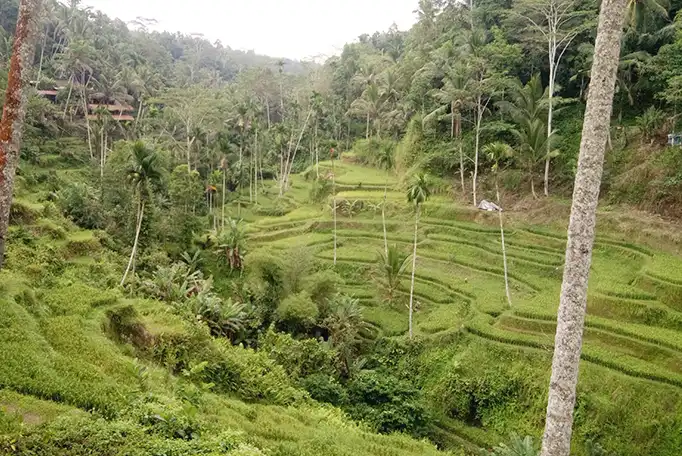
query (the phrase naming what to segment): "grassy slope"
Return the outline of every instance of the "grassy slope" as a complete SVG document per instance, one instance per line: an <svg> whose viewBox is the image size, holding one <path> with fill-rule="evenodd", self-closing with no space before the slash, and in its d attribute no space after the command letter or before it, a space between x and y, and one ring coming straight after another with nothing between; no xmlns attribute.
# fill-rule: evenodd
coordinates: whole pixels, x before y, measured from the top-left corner
<svg viewBox="0 0 682 456"><path fill-rule="evenodd" d="M114 287L125 261L100 246L96 233L80 230L56 214L51 204L40 201L46 192L42 186L19 184L5 268L0 274L0 448L0 454L46 454L35 448L61 448L62 454L146 454L200 454L191 442L146 434L125 410L141 397L156 397L171 410L178 404L184 387L182 381L148 357L144 359L132 345L115 342L105 332L108 311L131 303L155 341L189 338L183 325L163 303L125 300ZM376 435L351 422L335 409L303 401L294 406L279 406L245 402L233 397L205 392L190 413L201 425L202 435L219 438L227 431L230 443L221 454L250 455L264 454L291 455L393 455L398 456L439 454L432 445L399 435L387 436ZM28 433L30 437L15 444L17 436ZM229 348L239 357L243 348ZM46 172L35 167L31 172ZM100 445L88 450L88 445Z"/></svg>
<svg viewBox="0 0 682 456"><path fill-rule="evenodd" d="M457 205L441 194L425 205L420 238L416 291L418 306L415 321L416 334L430 346L420 358L422 388L432 400L434 412L443 414L443 441L466 446L490 446L511 430L539 435L541 430L565 240L555 225L534 226L512 212L506 232L514 307L506 306L496 217ZM112 288L124 260L103 250L94 233L79 230L53 213L32 186L32 192L18 192L18 211L6 268L0 275L0 308L3 330L0 334L0 409L5 412L4 427L14 433L20 421L26 429L67 418L91 420L100 414L113 417L139 389L141 367L149 373L148 388L155 394L173 398L177 392L177 379L150 361L136 360L133 348L109 340L102 331L106 310L123 302L118 293L99 289L107 280ZM676 256L628 242L617 230L601 230L594 260L576 424L577 439L596 438L619 454L673 455L682 444L680 433L682 406L682 260ZM210 433L227 428L243 433L244 441L275 454L316 454L322 448L329 454L436 454L431 447L400 436L376 436L356 427L330 410L318 406L282 407L246 403L236 399L207 393L198 415ZM379 285L371 281L374 257L383 244L380 213L369 204L382 201L384 176L377 171L338 163L338 179L343 185L337 198L365 201L365 210L351 217L339 217L339 272L345 276L348 290L361 298L375 336L405 337L407 318L404 304L384 305ZM261 211L246 205L240 211L249 224L251 251L260 246L285 249L295 244L311 245L320 261L331 261L333 253L331 217L326 205L307 204L309 184L295 177L288 198L299 207L281 218L257 215L274 203L274 194L260 197ZM470 375L486 378L494 374L518 380L520 391L516 400L498 404L469 424L444 418L456 408L440 387ZM409 252L414 221L402 193L391 188L388 195L389 240ZM162 335L182 334L183 329L159 303L136 302L151 333ZM403 281L403 300L410 283ZM58 280L46 272L60 271Z"/></svg>
<svg viewBox="0 0 682 456"><path fill-rule="evenodd" d="M442 195L434 197L425 206L420 227L416 294L418 305L415 321L416 334L434 342L434 350L443 354L442 363L456 370L461 357L472 363L507 364L510 370L520 369L538 393L532 403L505 406L483 419L489 434L460 425L450 433L480 444L495 443L498 434L514 428L538 435L542 426L544 390L548 380L566 236L555 227L566 222L553 220L551 225L529 225L527 214L506 213L509 225L506 233L513 302L509 309L504 294L501 251L496 217L459 206ZM580 439L597 438L621 454L673 455L682 444L682 258L629 241L629 235L612 228L619 214L613 212L601 214L590 286L576 434ZM380 286L368 281L377 251L382 248L381 215L372 205L383 200L382 173L347 164L337 165L337 180L345 185L336 198L365 202L365 210L351 218L338 216L338 265L354 293L364 302L366 318L379 329L379 334L390 336L405 335L408 317L402 302L391 307L381 303ZM333 241L329 210L314 212L309 208L276 218L253 218L252 244L285 248L295 243L313 247L319 260L332 261ZM410 253L413 225L411 213L402 193L392 190L388 193L389 241ZM427 378L435 384L452 373L445 368L428 367ZM298 196L302 196L303 183L295 180ZM456 346L449 341L455 332L460 342ZM498 358L471 352L496 352ZM404 280L403 290L409 290L409 280Z"/></svg>

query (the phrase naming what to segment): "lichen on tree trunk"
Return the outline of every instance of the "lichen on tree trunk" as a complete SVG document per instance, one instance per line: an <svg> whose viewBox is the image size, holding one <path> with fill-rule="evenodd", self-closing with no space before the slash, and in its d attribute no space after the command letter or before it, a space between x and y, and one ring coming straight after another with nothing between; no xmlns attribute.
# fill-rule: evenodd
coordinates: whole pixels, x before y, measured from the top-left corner
<svg viewBox="0 0 682 456"><path fill-rule="evenodd" d="M10 209L12 199L14 178L20 150L27 103L27 90L29 86L31 66L34 58L39 16L42 10L42 0L21 0L8 76L8 81L5 102L0 123L0 270L4 262L5 242L8 229Z"/></svg>
<svg viewBox="0 0 682 456"><path fill-rule="evenodd" d="M625 12L626 0L603 0L601 7L594 56L590 89L584 119L584 123L569 226L566 258L560 302L544 435L541 456L569 456L570 449L579 365L586 308L588 283L595 232L596 212L602 175L605 149L609 130Z"/></svg>

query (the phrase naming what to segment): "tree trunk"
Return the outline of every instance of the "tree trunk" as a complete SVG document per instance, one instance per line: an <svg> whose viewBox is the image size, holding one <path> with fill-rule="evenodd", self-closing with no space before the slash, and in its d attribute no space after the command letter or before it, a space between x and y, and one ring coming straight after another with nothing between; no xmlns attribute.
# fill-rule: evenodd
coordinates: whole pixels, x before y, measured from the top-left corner
<svg viewBox="0 0 682 456"><path fill-rule="evenodd" d="M145 205L143 200L140 203L137 222L136 231L134 242L129 262L120 283L120 286L123 287L135 258L137 251L142 222L144 214L144 209Z"/></svg>
<svg viewBox="0 0 682 456"><path fill-rule="evenodd" d="M483 115L483 109L481 95L478 98L478 108L476 124L475 139L475 154L474 163L473 186L473 203L476 208L478 202L477 197L477 183L478 171L479 159L480 137L481 124Z"/></svg>
<svg viewBox="0 0 682 456"><path fill-rule="evenodd" d="M497 203L499 207L498 213L499 217L500 231L502 248L503 260L504 271L505 289L507 300L510 307L512 307L512 303L509 284L508 275L508 265L507 261L505 239L504 234L504 230L502 208L499 189L497 178L497 173L495 176L495 184Z"/></svg>
<svg viewBox="0 0 682 456"><path fill-rule="evenodd" d="M221 220L221 229L224 229L225 223L225 210L226 188L226 162L222 170L222 197Z"/></svg>
<svg viewBox="0 0 682 456"><path fill-rule="evenodd" d="M253 176L254 182L254 195L255 203L258 204L258 129L255 129L254 150L254 172Z"/></svg>
<svg viewBox="0 0 682 456"><path fill-rule="evenodd" d="M420 214L420 206L421 205L417 204L416 209L415 221L414 240L412 264L411 285L410 291L409 312L409 319L408 323L409 329L409 338L412 339L413 337L413 320L414 298L415 272L416 273L417 250L418 234L418 226Z"/></svg>
<svg viewBox="0 0 682 456"><path fill-rule="evenodd" d="M39 89L39 85L41 80L42 74L42 68L44 59L45 49L47 41L47 25L43 34L43 42L41 48L37 78L36 79L36 89Z"/></svg>
<svg viewBox="0 0 682 456"><path fill-rule="evenodd" d="M556 47L550 40L549 57L550 70L549 79L548 109L547 132L547 155L545 160L544 181L544 196L549 196L548 188L549 184L550 158L551 146L550 138L552 134L553 110L553 102L555 86L556 70L556 65L555 61L556 55Z"/></svg>
<svg viewBox="0 0 682 456"><path fill-rule="evenodd" d="M466 192L465 188L464 165L463 145L461 135L461 114L457 114L456 134L459 144L460 173L461 186L463 197Z"/></svg>
<svg viewBox="0 0 682 456"><path fill-rule="evenodd" d="M91 160L94 160L94 155L92 141L92 133L90 123L88 116L89 112L88 101L86 93L86 88L87 87L83 86L82 93L84 115L86 126L88 146Z"/></svg>
<svg viewBox="0 0 682 456"><path fill-rule="evenodd" d="M531 171L530 178L530 182L532 195L534 199L537 199L537 195L535 189L534 182L534 178L532 173Z"/></svg>
<svg viewBox="0 0 682 456"><path fill-rule="evenodd" d="M383 229L384 241L385 253L387 259L388 257L388 253L387 232L385 216L385 208L387 200L387 193L389 172L387 169L387 174L385 184L385 188L383 201L382 208L382 219Z"/></svg>
<svg viewBox="0 0 682 456"><path fill-rule="evenodd" d="M0 270L4 263L5 241L9 225L9 217L12 200L15 172L18 161L24 127L24 123L28 98L26 90L30 84L30 73L35 51L36 38L38 27L38 17L42 9L42 0L21 0L19 10L15 35L9 69L5 101L0 127Z"/></svg>
<svg viewBox="0 0 682 456"><path fill-rule="evenodd" d="M337 207L336 203L335 180L335 163L333 153L331 154L332 168L332 182L333 204L333 236L334 248L333 263L336 267L337 259Z"/></svg>
<svg viewBox="0 0 682 456"><path fill-rule="evenodd" d="M603 169L603 161L612 111L613 98L620 53L620 45L626 8L626 0L604 0L601 5L589 93L587 102L569 226L565 265L558 317L546 419L541 456L569 456L573 419L587 297L588 282L595 232L596 212Z"/></svg>
<svg viewBox="0 0 682 456"><path fill-rule="evenodd" d="M370 134L370 115L368 111L366 119L366 139L369 140Z"/></svg>
<svg viewBox="0 0 682 456"><path fill-rule="evenodd" d="M71 97L73 88L73 73L72 73L69 79L69 91L67 97L63 114L63 119L67 118L66 117L67 112Z"/></svg>

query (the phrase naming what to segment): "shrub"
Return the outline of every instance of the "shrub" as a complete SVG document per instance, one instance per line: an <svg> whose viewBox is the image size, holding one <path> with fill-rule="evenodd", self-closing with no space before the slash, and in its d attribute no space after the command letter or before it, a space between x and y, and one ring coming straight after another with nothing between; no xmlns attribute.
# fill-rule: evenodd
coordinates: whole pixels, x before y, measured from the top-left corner
<svg viewBox="0 0 682 456"><path fill-rule="evenodd" d="M312 398L318 401L329 403L336 406L345 406L348 402L348 394L341 384L330 374L313 374L301 380L301 384L306 391L308 391Z"/></svg>
<svg viewBox="0 0 682 456"><path fill-rule="evenodd" d="M312 300L308 292L304 291L289 296L280 303L277 309L277 318L280 324L291 332L304 332L312 327L317 321L319 314L319 310L316 304Z"/></svg>
<svg viewBox="0 0 682 456"><path fill-rule="evenodd" d="M324 270L315 273L304 278L303 283L303 289L309 293L313 301L317 304L320 315L320 319L326 318L330 311L329 301L336 296L340 288L344 283L344 279L335 272L331 270Z"/></svg>
<svg viewBox="0 0 682 456"><path fill-rule="evenodd" d="M103 211L93 189L85 184L76 182L63 189L59 194L58 204L64 214L81 227L87 229L97 229L103 227Z"/></svg>
<svg viewBox="0 0 682 456"><path fill-rule="evenodd" d="M409 384L385 372L373 371L361 371L348 385L350 404L346 409L352 417L367 423L381 433L406 432L419 436L425 435L427 431L428 415L426 410L420 400L419 391Z"/></svg>
<svg viewBox="0 0 682 456"><path fill-rule="evenodd" d="M334 363L335 353L326 346L314 339L307 339L297 340L288 334L275 332L271 327L260 340L260 351L267 353L270 358L283 367L291 377L297 379L316 374L322 374L329 375L334 373Z"/></svg>

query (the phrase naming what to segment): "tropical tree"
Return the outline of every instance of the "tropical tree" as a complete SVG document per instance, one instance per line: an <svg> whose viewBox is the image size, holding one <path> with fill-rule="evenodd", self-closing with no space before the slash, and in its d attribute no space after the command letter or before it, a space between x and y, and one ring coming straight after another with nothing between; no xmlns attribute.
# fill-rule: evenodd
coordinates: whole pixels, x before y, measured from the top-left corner
<svg viewBox="0 0 682 456"><path fill-rule="evenodd" d="M639 29L645 21L645 18L647 13L653 17L667 19L669 18L668 11L671 6L669 0L628 0L627 5L627 14L626 21L628 26L633 29Z"/></svg>
<svg viewBox="0 0 682 456"><path fill-rule="evenodd" d="M378 159L379 165L386 170L386 176L383 201L381 208L382 214L382 221L384 240L384 250L387 257L388 255L387 229L386 227L385 210L387 202L387 193L390 175L395 165L394 158L394 152L391 145L386 144L381 147L379 152Z"/></svg>
<svg viewBox="0 0 682 456"><path fill-rule="evenodd" d="M412 180L407 192L407 198L408 202L414 204L415 208L415 222L414 239L412 261L411 286L410 290L409 313L409 334L410 340L413 336L413 325L414 291L417 256L418 231L419 221L422 204L427 201L431 194L431 181L428 174L416 174Z"/></svg>
<svg viewBox="0 0 682 456"><path fill-rule="evenodd" d="M535 171L538 163L545 159L548 153L554 157L560 154L554 147L558 139L555 133L548 137L546 135L546 126L542 120L537 119L517 129L511 131L516 135L519 145L519 157L527 172L530 180L531 191L534 198L537 198L534 182Z"/></svg>
<svg viewBox="0 0 682 456"><path fill-rule="evenodd" d="M216 252L221 258L227 262L232 270L241 270L243 267L243 260L245 253L245 244L246 236L241 227L243 219L233 219L228 216L227 224L227 228L222 230L215 235L217 247Z"/></svg>
<svg viewBox="0 0 682 456"><path fill-rule="evenodd" d="M496 196L496 201L498 208L497 212L499 217L501 242L503 259L505 290L506 295L509 306L511 307L512 303L508 275L508 268L504 233L503 212L499 189L498 178L498 174L501 161L511 157L513 154L513 150L508 144L498 142L486 145L484 151L488 156L489 160L493 162L493 168Z"/></svg>
<svg viewBox="0 0 682 456"><path fill-rule="evenodd" d="M592 72L592 79L586 107L580 152L577 169L569 227L563 280L558 317L547 410L541 456L566 456L570 454L572 430L586 306L588 282L595 234L596 213L603 169L604 157L609 131L627 0L604 0L601 5Z"/></svg>
<svg viewBox="0 0 682 456"><path fill-rule="evenodd" d="M443 105L424 118L424 122L428 122L434 115L442 115L448 108L450 111L450 136L452 140L457 140L459 151L459 169L462 193L465 194L464 169L464 159L462 135L462 113L468 106L470 100L469 85L469 80L464 69L460 66L453 68L448 68L443 79L443 87L433 91L432 96Z"/></svg>
<svg viewBox="0 0 682 456"><path fill-rule="evenodd" d="M31 67L35 49L39 20L43 5L42 0L21 0L19 8L15 37L13 46L2 118L0 122L0 270L4 263L5 241L9 225L9 217L12 200L15 173L18 162L24 128L24 123L28 98L26 91L29 87Z"/></svg>
<svg viewBox="0 0 682 456"><path fill-rule="evenodd" d="M385 280L385 286L388 303L392 303L395 291L399 288L401 279L408 265L409 255L402 253L396 245L389 247L386 252L379 252L377 260L377 264L381 274Z"/></svg>
<svg viewBox="0 0 682 456"><path fill-rule="evenodd" d="M590 19L593 15L593 11L581 9L581 5L575 0L518 0L513 11L525 20L529 25L528 29L532 32L530 39L540 41L548 50L549 78L546 132L548 139L553 133L554 98L556 91L556 81L559 67L566 52L571 44L579 34L592 26ZM546 144L548 148L545 157L544 190L545 197L549 195L549 177L551 154L550 146L551 141L547 140Z"/></svg>
<svg viewBox="0 0 682 456"><path fill-rule="evenodd" d="M361 307L358 299L347 295L339 294L334 298L330 304L332 310L329 316L323 321L323 325L329 332L329 338L331 346L337 350L339 360L345 375L350 376L352 369L352 361L355 354L358 342L358 333L363 328L364 324Z"/></svg>
<svg viewBox="0 0 682 456"><path fill-rule="evenodd" d="M145 207L152 194L152 187L160 182L161 176L161 167L159 162L157 153L153 150L149 149L142 141L136 141L132 147L132 165L127 172L128 178L133 187L134 196L137 200L136 229L134 241L130 258L127 266L120 283L120 287L124 285L128 275L134 263L138 248L141 229L144 217Z"/></svg>

